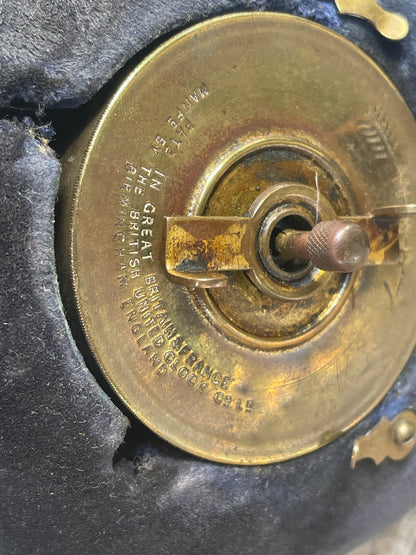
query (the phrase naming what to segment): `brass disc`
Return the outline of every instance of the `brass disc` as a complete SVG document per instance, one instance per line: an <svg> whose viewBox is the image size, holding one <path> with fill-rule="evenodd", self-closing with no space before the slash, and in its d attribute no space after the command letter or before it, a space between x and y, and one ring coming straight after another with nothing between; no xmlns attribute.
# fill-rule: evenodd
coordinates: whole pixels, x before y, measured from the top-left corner
<svg viewBox="0 0 416 555"><path fill-rule="evenodd" d="M73 284L81 318L91 349L109 382L127 406L155 432L177 446L208 459L237 464L261 464L288 459L311 451L336 438L368 413L386 393L402 369L413 347L416 327L414 295L416 229L411 218L401 219L402 263L362 269L351 277L335 276L315 293L314 318L320 325L309 324L308 307L288 300L285 314L279 301L271 300L244 275L228 288L212 292L192 291L169 280L164 267L164 216L243 213L264 189L282 182L297 184L314 192L320 185L322 196L337 215L366 214L384 206L416 203L416 195L410 188L410 177L416 175L416 125L401 96L380 69L354 45L325 28L302 19L274 13L235 14L202 23L175 36L145 59L121 86L96 124L88 129L65 157L64 187L75 186L72 214L67 228ZM245 286L253 296L252 306L241 293ZM251 177L236 184L235 177L247 171Z"/></svg>

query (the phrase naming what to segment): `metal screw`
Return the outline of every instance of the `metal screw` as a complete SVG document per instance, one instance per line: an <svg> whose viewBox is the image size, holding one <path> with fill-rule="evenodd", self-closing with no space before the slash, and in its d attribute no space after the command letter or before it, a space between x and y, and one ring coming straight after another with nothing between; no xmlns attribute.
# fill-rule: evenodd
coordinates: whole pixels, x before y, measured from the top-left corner
<svg viewBox="0 0 416 555"><path fill-rule="evenodd" d="M394 439L397 444L402 445L409 442L415 437L416 433L416 428L414 423L406 419L401 419L395 424L394 435Z"/></svg>
<svg viewBox="0 0 416 555"><path fill-rule="evenodd" d="M357 270L365 264L370 253L370 245L367 233L362 227L354 223L337 220L319 222L312 230L307 232L290 229L285 230L276 237L276 246L281 256L288 260L296 258L310 260L313 265L322 270L341 272L351 272Z"/></svg>

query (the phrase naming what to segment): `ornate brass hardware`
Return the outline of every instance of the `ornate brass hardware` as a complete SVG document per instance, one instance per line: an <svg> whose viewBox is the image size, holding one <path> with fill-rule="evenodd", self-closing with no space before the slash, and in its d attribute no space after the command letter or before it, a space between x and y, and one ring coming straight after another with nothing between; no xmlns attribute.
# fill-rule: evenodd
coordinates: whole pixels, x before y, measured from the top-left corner
<svg viewBox="0 0 416 555"><path fill-rule="evenodd" d="M407 19L401 14L389 12L381 7L376 0L335 0L335 3L340 13L350 15L361 17L370 21L381 35L391 40L402 40L408 34L409 26Z"/></svg>
<svg viewBox="0 0 416 555"><path fill-rule="evenodd" d="M351 467L354 468L360 459L371 458L377 466L387 458L397 461L407 457L416 445L416 414L411 410L405 410L398 414L391 423L387 418L383 417L375 427L364 436L357 438L354 444L351 460Z"/></svg>

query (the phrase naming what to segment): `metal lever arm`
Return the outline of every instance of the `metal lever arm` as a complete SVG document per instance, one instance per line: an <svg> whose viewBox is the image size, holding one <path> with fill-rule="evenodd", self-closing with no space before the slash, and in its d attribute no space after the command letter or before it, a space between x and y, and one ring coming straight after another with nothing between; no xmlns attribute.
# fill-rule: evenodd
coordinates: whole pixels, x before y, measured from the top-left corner
<svg viewBox="0 0 416 555"><path fill-rule="evenodd" d="M173 280L191 287L222 287L228 284L230 272L250 270L257 255L256 239L258 230L253 220L248 217L166 217L166 247L165 258L166 270ZM348 217L330 224L333 233L337 226L350 239L354 235L352 258L357 258L358 264L350 268L334 263L330 267L320 264L321 269L336 271L352 271L363 265L376 265L397 263L399 259L399 219L402 213L414 213L406 207L396 207L393 211L378 209L377 215ZM328 254L335 249L334 237L319 249L315 244L313 253L309 252L308 258L319 267L318 258L328 260ZM291 256L297 256L301 253L295 249ZM357 225L363 230L357 234ZM281 237L281 245L285 242Z"/></svg>
<svg viewBox="0 0 416 555"><path fill-rule="evenodd" d="M403 15L387 11L380 6L376 0L335 0L335 3L340 13L360 17L371 21L379 33L390 40L402 40L408 34L409 26L407 19Z"/></svg>
<svg viewBox="0 0 416 555"><path fill-rule="evenodd" d="M251 261L255 253L255 231L253 227L251 218L245 217L166 217L166 244L165 259L167 272L176 281L190 287L201 287L206 288L226 286L230 277L222 272L249 270L252 266Z"/></svg>

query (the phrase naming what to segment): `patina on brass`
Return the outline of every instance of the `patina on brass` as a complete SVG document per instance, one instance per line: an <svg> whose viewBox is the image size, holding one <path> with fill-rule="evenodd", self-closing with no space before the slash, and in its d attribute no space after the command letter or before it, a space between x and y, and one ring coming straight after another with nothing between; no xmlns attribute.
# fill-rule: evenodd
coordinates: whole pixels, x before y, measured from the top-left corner
<svg viewBox="0 0 416 555"><path fill-rule="evenodd" d="M269 273L288 281L293 281L306 275L314 267L325 271L352 272L364 266L397 263L400 259L398 215L390 215L387 208L385 215L354 217L350 221L345 217L341 220L326 220L314 225L303 214L304 226L310 226L310 232L287 228L281 229L275 238L277 254L273 257L273 248L270 244L271 235L279 220L273 213L269 223L265 217L263 225L257 217L166 217L166 269L173 279L190 287L225 287L229 282L231 276L220 273L249 270L257 267L256 259L262 259ZM279 258L282 264L292 259L303 259L311 262L304 268L287 272L278 270ZM201 276L206 278L200 283ZM408 216L416 212L407 212Z"/></svg>
<svg viewBox="0 0 416 555"><path fill-rule="evenodd" d="M374 25L378 32L386 38L397 41L405 38L409 31L409 24L407 20L402 14L389 12L380 6L376 0L335 0L336 6L341 14L354 15L368 20Z"/></svg>
<svg viewBox="0 0 416 555"><path fill-rule="evenodd" d="M378 424L364 436L357 438L354 444L351 460L351 467L354 469L358 461L367 458L372 459L377 466L387 458L387 457L395 461L401 460L408 456L416 444L416 414L411 410L404 410L395 416L391 423L385 416L380 420Z"/></svg>
<svg viewBox="0 0 416 555"><path fill-rule="evenodd" d="M416 326L414 295L416 230L413 218L400 214L416 202L412 180L416 172L416 125L403 99L381 70L355 46L322 26L294 17L272 13L235 14L205 22L175 36L145 59L124 82L100 117L89 126L65 157L62 192L69 208L62 222L79 314L90 346L107 379L129 409L159 435L187 451L217 461L240 464L263 464L288 459L314 450L330 442L363 418L382 398L394 382L413 348ZM262 221L263 209L288 228L311 227L319 220L365 221L371 247L379 262L394 253L400 263L369 265L349 274L296 266L279 268L296 279L268 275L260 259L245 249L247 218ZM214 217L227 239L227 251L216 271L217 260L207 259L197 279L227 281L226 287L192 288L173 282L165 267L166 225L179 225L176 246L168 239L168 251L179 257L182 243L196 232L196 258L201 262L201 253L212 255L218 237L206 219L200 229L191 219ZM393 225L384 215L386 206L397 212Z"/></svg>

